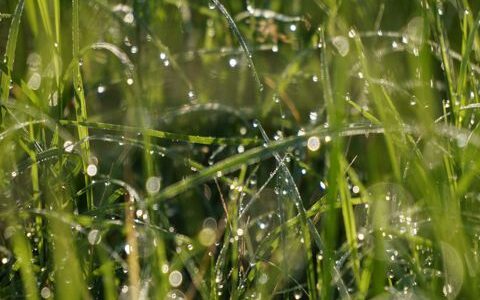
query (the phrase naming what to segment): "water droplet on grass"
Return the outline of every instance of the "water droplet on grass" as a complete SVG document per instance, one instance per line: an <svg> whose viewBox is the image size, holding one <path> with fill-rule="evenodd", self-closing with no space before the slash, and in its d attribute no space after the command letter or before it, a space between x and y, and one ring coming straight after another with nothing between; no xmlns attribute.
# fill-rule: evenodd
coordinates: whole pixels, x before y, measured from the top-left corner
<svg viewBox="0 0 480 300"><path fill-rule="evenodd" d="M243 153L245 151L245 147L243 145L239 145L237 148L237 152L239 153Z"/></svg>
<svg viewBox="0 0 480 300"><path fill-rule="evenodd" d="M65 151L66 152L71 153L73 151L74 147L73 143L71 142L73 141L65 141L63 145L63 147Z"/></svg>
<svg viewBox="0 0 480 300"><path fill-rule="evenodd" d="M146 185L146 189L149 194L154 194L159 192L161 185L161 181L160 177L152 176L147 179Z"/></svg>
<svg viewBox="0 0 480 300"><path fill-rule="evenodd" d="M337 50L339 54L343 57L345 57L348 53L350 49L350 47L348 39L342 36L337 36L332 39L332 43Z"/></svg>
<svg viewBox="0 0 480 300"><path fill-rule="evenodd" d="M359 233L358 232L357 237L359 241L363 241L365 239L365 235L363 233Z"/></svg>
<svg viewBox="0 0 480 300"><path fill-rule="evenodd" d="M322 181L321 180L319 184L321 189L324 190L326 189L326 184Z"/></svg>
<svg viewBox="0 0 480 300"><path fill-rule="evenodd" d="M41 66L42 64L42 59L40 55L37 53L30 53L27 59L27 64L29 68L29 69L37 71ZM6 63L6 60L3 62Z"/></svg>
<svg viewBox="0 0 480 300"><path fill-rule="evenodd" d="M89 164L86 171L87 171L87 175L91 177L96 175L98 170L97 166L94 164Z"/></svg>
<svg viewBox="0 0 480 300"><path fill-rule="evenodd" d="M183 276L179 271L175 270L169 274L169 282L171 286L176 287L180 286L183 280Z"/></svg>
<svg viewBox="0 0 480 300"><path fill-rule="evenodd" d="M356 35L356 33L355 28L354 30L353 28L349 30L348 35L350 38L354 38Z"/></svg>
<svg viewBox="0 0 480 300"><path fill-rule="evenodd" d="M172 290L168 292L166 296L166 300L184 300L185 298L185 294L179 290Z"/></svg>
<svg viewBox="0 0 480 300"><path fill-rule="evenodd" d="M451 293L452 295L453 290L452 286L450 284L446 284L445 286L444 284L442 291L445 297L449 296Z"/></svg>
<svg viewBox="0 0 480 300"><path fill-rule="evenodd" d="M214 244L216 240L216 232L213 228L209 227L204 227L200 232L198 237L200 244L206 247L210 246Z"/></svg>
<svg viewBox="0 0 480 300"><path fill-rule="evenodd" d="M43 287L40 292L40 294L43 299L47 299L51 297L51 292L49 288L47 287Z"/></svg>
<svg viewBox="0 0 480 300"><path fill-rule="evenodd" d="M27 85L30 89L34 90L38 90L40 87L42 80L41 75L38 73L36 72L32 74L29 79Z"/></svg>
<svg viewBox="0 0 480 300"><path fill-rule="evenodd" d="M58 92L56 91L54 92L53 93L49 95L49 106L53 107L58 105Z"/></svg>
<svg viewBox="0 0 480 300"><path fill-rule="evenodd" d="M88 234L87 238L90 245L95 245L99 244L101 240L101 236L99 230L95 229L92 229Z"/></svg>
<svg viewBox="0 0 480 300"><path fill-rule="evenodd" d="M129 289L127 285L123 285L121 289L121 293L124 294L128 293L128 291Z"/></svg>
<svg viewBox="0 0 480 300"><path fill-rule="evenodd" d="M307 148L311 151L318 151L320 148L320 141L318 137L317 136L313 136L309 138L307 142Z"/></svg>
<svg viewBox="0 0 480 300"><path fill-rule="evenodd" d="M360 192L360 188L359 187L355 185L355 186L352 187L352 191L354 194L358 194Z"/></svg>
<svg viewBox="0 0 480 300"><path fill-rule="evenodd" d="M233 68L237 66L238 62L235 58L230 58L229 61L229 66Z"/></svg>
<svg viewBox="0 0 480 300"><path fill-rule="evenodd" d="M188 95L188 98L192 101L196 99L196 95L194 91L192 90L190 90L187 95Z"/></svg>
<svg viewBox="0 0 480 300"><path fill-rule="evenodd" d="M134 16L132 12L129 12L124 16L123 21L128 24L132 24L134 21Z"/></svg>
<svg viewBox="0 0 480 300"><path fill-rule="evenodd" d="M124 250L127 255L130 255L131 251L132 250L130 245L128 244L127 243L124 247Z"/></svg>

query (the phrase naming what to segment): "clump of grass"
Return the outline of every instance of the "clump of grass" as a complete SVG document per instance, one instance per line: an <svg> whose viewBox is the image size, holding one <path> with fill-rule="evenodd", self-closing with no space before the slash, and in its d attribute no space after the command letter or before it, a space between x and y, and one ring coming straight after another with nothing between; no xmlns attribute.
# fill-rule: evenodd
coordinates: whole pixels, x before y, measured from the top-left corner
<svg viewBox="0 0 480 300"><path fill-rule="evenodd" d="M292 299L439 298L478 299L479 248L479 117L480 5L472 1L417 0L404 2L378 1L359 6L355 1L145 1L75 0L71 2L7 0L0 3L0 46L4 59L0 63L0 154L0 298L165 299L250 299L283 298Z"/></svg>

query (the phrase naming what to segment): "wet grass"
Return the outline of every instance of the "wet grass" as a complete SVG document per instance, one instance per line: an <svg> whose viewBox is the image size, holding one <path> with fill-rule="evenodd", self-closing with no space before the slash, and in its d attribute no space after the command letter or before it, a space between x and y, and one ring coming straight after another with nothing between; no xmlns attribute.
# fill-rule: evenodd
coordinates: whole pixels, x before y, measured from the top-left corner
<svg viewBox="0 0 480 300"><path fill-rule="evenodd" d="M0 3L0 95L0 299L118 299L372 299L475 299L479 298L480 243L480 151L479 119L480 5L474 1L413 0L409 1L261 1L105 0L41 1L5 0Z"/></svg>

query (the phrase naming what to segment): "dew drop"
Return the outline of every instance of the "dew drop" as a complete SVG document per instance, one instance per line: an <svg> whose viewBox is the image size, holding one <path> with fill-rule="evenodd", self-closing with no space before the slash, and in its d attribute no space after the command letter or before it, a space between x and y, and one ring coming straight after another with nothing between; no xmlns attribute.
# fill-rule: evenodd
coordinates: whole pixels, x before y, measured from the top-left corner
<svg viewBox="0 0 480 300"><path fill-rule="evenodd" d="M106 89L105 86L101 85L100 84L97 88L97 92L100 94L104 93Z"/></svg>
<svg viewBox="0 0 480 300"><path fill-rule="evenodd" d="M359 233L358 232L357 237L359 241L363 241L365 239L365 235L363 233Z"/></svg>
<svg viewBox="0 0 480 300"><path fill-rule="evenodd" d="M229 61L230 68L231 67L233 68L237 66L238 62L235 58L230 58Z"/></svg>
<svg viewBox="0 0 480 300"><path fill-rule="evenodd" d="M43 299L47 299L51 297L51 292L49 288L47 287L43 287L40 292L40 294Z"/></svg>
<svg viewBox="0 0 480 300"><path fill-rule="evenodd" d="M353 28L349 30L348 35L350 38L354 38L356 36L356 32Z"/></svg>
<svg viewBox="0 0 480 300"><path fill-rule="evenodd" d="M192 90L190 90L187 95L189 96L187 97L191 100L195 100L196 96L195 92Z"/></svg>
<svg viewBox="0 0 480 300"><path fill-rule="evenodd" d="M239 153L243 153L245 151L245 147L243 145L239 145L237 148L237 152Z"/></svg>
<svg viewBox="0 0 480 300"><path fill-rule="evenodd" d="M445 284L443 287L442 291L445 297L446 296L447 296L453 293L453 290L452 285L448 284Z"/></svg>
<svg viewBox="0 0 480 300"><path fill-rule="evenodd" d="M332 43L337 50L339 54L343 57L345 57L348 53L350 49L349 40L342 36L337 36L332 39Z"/></svg>
<svg viewBox="0 0 480 300"><path fill-rule="evenodd" d="M183 280L183 276L182 275L179 271L175 270L169 274L169 282L172 287L176 287L180 286Z"/></svg>
<svg viewBox="0 0 480 300"><path fill-rule="evenodd" d="M124 294L128 293L128 291L129 289L127 285L123 285L121 289L121 293Z"/></svg>
<svg viewBox="0 0 480 300"><path fill-rule="evenodd" d="M94 245L99 244L101 240L101 236L99 230L95 229L92 229L88 234L87 238L90 245Z"/></svg>
<svg viewBox="0 0 480 300"><path fill-rule="evenodd" d="M63 147L65 151L66 152L71 153L73 151L74 147L73 143L71 142L73 141L65 141L63 145Z"/></svg>
<svg viewBox="0 0 480 300"><path fill-rule="evenodd" d="M128 24L132 24L134 21L134 16L132 12L129 12L124 16L123 21Z"/></svg>
<svg viewBox="0 0 480 300"><path fill-rule="evenodd" d="M167 300L184 300L186 296L185 295L182 291L176 289L168 292L165 298Z"/></svg>
<svg viewBox="0 0 480 300"><path fill-rule="evenodd" d="M58 105L58 92L56 91L54 92L53 93L49 95L48 102L49 100L49 106L53 107Z"/></svg>
<svg viewBox="0 0 480 300"><path fill-rule="evenodd" d="M161 179L160 177L152 176L153 177L149 177L146 182L146 189L149 194L155 194L159 192L161 185Z"/></svg>
<svg viewBox="0 0 480 300"><path fill-rule="evenodd" d="M200 232L198 236L198 237L200 244L206 247L208 247L214 244L216 240L216 232L213 228L209 227L204 227Z"/></svg>
<svg viewBox="0 0 480 300"><path fill-rule="evenodd" d="M27 85L30 89L34 90L38 90L40 87L42 79L40 74L36 72L32 74L28 81Z"/></svg>
<svg viewBox="0 0 480 300"><path fill-rule="evenodd" d="M320 141L318 137L317 136L313 136L309 138L307 142L307 148L311 151L318 151L320 148Z"/></svg>
<svg viewBox="0 0 480 300"><path fill-rule="evenodd" d="M87 175L91 177L96 175L98 170L97 166L94 164L89 164L86 171L87 171Z"/></svg>

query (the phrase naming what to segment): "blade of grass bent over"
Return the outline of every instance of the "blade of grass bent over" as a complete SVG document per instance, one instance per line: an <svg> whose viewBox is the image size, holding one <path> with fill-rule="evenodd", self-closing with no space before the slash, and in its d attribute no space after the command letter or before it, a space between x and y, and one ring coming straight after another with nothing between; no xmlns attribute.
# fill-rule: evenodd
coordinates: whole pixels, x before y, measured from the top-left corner
<svg viewBox="0 0 480 300"><path fill-rule="evenodd" d="M19 29L25 1L24 0L20 0L17 5L14 12L10 28L6 45L6 49L4 61L6 63L7 69L8 74L4 73L1 77L0 92L0 103L7 102L10 90L10 84L11 74L13 67L16 47ZM0 126L3 126L3 106L0 112Z"/></svg>

